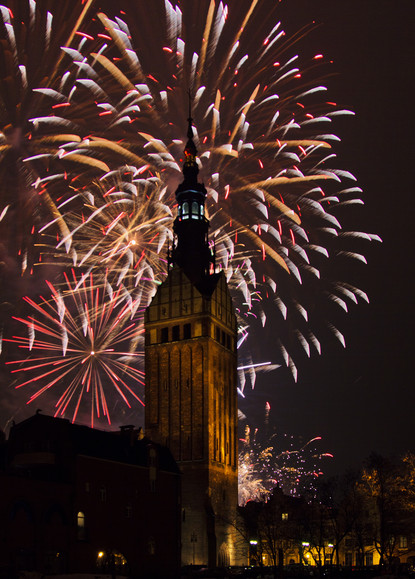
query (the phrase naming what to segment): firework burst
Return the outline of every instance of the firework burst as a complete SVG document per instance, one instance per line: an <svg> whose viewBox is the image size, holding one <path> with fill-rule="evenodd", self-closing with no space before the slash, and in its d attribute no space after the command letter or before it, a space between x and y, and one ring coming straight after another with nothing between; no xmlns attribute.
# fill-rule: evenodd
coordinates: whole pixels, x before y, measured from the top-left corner
<svg viewBox="0 0 415 579"><path fill-rule="evenodd" d="M166 275L167 267L166 255L168 246L172 241L172 210L163 200L166 190L158 178L142 178L138 169L131 166L126 166L119 170L112 172L81 187L67 179L66 183L70 194L57 204L60 214L64 216L70 230L67 236L60 238L54 249L53 256L49 255L52 244L46 233L53 228L53 221L41 228L40 233L44 235L42 246L45 252L41 264L53 257L52 263L77 266L85 270L97 272L107 267L111 269L111 274L118 284L122 283L133 291L137 300L137 288L141 291L142 306L147 306L154 292L157 281ZM58 183L58 188L62 187L62 183Z"/></svg>
<svg viewBox="0 0 415 579"><path fill-rule="evenodd" d="M2 203L0 210L2 226L1 242L7 249L7 254L17 260L22 274L30 268L35 258L33 254L33 240L44 219L59 216L55 205L45 188L35 190L33 184L45 171L44 158L59 152L59 146L69 139L68 131L50 123L46 130L35 131L31 119L43 111L47 115L46 102L35 90L38 86L49 86L61 70L60 45L71 43L76 36L77 29L90 8L91 0L62 8L56 16L49 11L45 2L30 0L23 2L11 0L7 6L0 6L0 188ZM66 231L64 221L58 221L62 234Z"/></svg>
<svg viewBox="0 0 415 579"><path fill-rule="evenodd" d="M7 362L16 368L11 371L22 376L15 388L31 388L31 393L28 404L41 397L51 389L59 393L55 408L55 414L64 416L72 412L72 420L76 419L79 411L89 404L91 426L102 416L111 424L108 396L110 391L112 404L114 392L129 408L131 400L142 402L136 391L143 385L142 356L136 350L143 333L142 319L136 322L141 299L134 300L129 292L121 284L114 290L106 275L98 288L91 275L77 277L73 271L71 279L65 275L66 290L56 289L51 283L47 282L51 294L48 299L42 298L38 304L30 298L24 298L34 312L26 318L14 318L26 326L27 336L15 336L7 342L13 342L29 353L25 359Z"/></svg>
<svg viewBox="0 0 415 579"><path fill-rule="evenodd" d="M218 2L172 4L168 0L146 7L135 6L130 20L99 14L91 34L85 34L77 50L66 50L68 73L61 79L59 92L44 91L55 106L62 105L60 112L32 121L42 125L66 123L72 132L87 135L79 142L69 142L60 148L64 155L79 155L115 168L122 157L158 177L167 188L164 202L173 209L173 191L180 179L188 95L186 90L190 87L201 176L208 190L207 206L219 267L225 270L241 316L264 325L271 312L274 327L278 329L280 358L297 378L295 358L321 351L321 339L316 335L323 324L344 345L344 337L331 320L331 304L347 312L349 305L368 298L364 292L347 281L333 279L331 272L347 260L365 262L364 255L354 250L355 238L364 243L379 238L374 235L345 229L340 222L348 207L362 204L361 193L351 172L331 167L335 160L333 148L338 139L330 129L338 116L353 114L325 99L326 87L315 81L322 58L317 54L307 62L294 53L293 41L287 40L279 22L264 30L261 4L254 1L245 13ZM142 32L150 17L161 24L149 43ZM68 230L74 231L68 220Z"/></svg>
<svg viewBox="0 0 415 579"><path fill-rule="evenodd" d="M326 98L324 58L318 54L306 59L295 53L300 35L288 39L278 21L278 6L264 14L264 4L254 0L242 11L239 2L200 1L129 3L127 15L103 14L65 29L68 36L49 74L30 78L24 93L43 106L23 106L24 120L10 122L12 140L4 133L3 159L17 141L20 158L31 172L28 182L47 210L34 228L41 231L42 263L70 264L94 275L94 287L105 290L105 270L110 269L115 292L125 287L133 301L144 307L166 273L163 265L171 235L169 228L175 207L174 191L181 178L189 89L201 175L208 191L207 208L218 267L224 270L234 298L240 322L240 347L249 346L248 334L262 328L270 317L275 343L273 362L286 364L296 380L298 362L315 352L320 353L327 329L344 345L344 338L338 327L336 308L342 313L359 301L368 301L366 294L342 275L351 271L350 260L359 268L365 259L359 247L379 237L347 228L349 208L363 204L354 176L336 166L335 146L338 139L333 130L337 117L351 114ZM12 15L5 8L3 38L12 55L11 30L17 39L19 34ZM244 356L251 385L255 385L255 354ZM50 32L41 35L52 47L53 29L49 15L38 21ZM20 83L22 52L17 51L11 76ZM10 219L11 211L7 205L0 211L0 220ZM15 117L4 105L5 121ZM247 372L241 370L241 393ZM30 13L18 20L32 22ZM79 13L85 16L88 2ZM58 282L54 291L63 291Z"/></svg>
<svg viewBox="0 0 415 579"><path fill-rule="evenodd" d="M252 433L250 426L245 426L244 438L240 440L241 446L239 457L239 504L243 505L250 500L265 500L277 485L286 495L311 497L315 494L315 480L322 475L322 460L334 456L329 453L318 451L317 447L322 437L315 437L304 443L301 439L290 435L280 435L274 434L270 437L264 439L257 428Z"/></svg>

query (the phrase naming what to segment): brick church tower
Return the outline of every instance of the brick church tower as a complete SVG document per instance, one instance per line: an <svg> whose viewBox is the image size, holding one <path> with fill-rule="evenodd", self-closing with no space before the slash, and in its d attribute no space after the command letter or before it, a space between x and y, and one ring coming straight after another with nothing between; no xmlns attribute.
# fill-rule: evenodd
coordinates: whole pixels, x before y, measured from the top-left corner
<svg viewBox="0 0 415 579"><path fill-rule="evenodd" d="M184 179L176 191L178 211L174 224L175 242L172 252L167 279L159 288L146 312L145 325L145 361L146 375L145 398L145 430L148 437L170 448L182 472L182 565L207 565L211 567L238 563L235 548L235 519L238 496L237 489L237 423L236 320L231 299L223 273L214 273L214 257L208 243L209 222L205 216L206 188L197 180L198 170L191 118L189 124L183 171Z"/></svg>

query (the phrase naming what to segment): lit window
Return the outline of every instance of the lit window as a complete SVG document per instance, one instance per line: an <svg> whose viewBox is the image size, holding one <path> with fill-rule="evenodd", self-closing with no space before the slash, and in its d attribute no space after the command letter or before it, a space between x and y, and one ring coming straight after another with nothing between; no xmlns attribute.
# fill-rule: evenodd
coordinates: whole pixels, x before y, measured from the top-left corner
<svg viewBox="0 0 415 579"><path fill-rule="evenodd" d="M77 514L77 539L81 541L86 539L85 515L83 512L79 511Z"/></svg>
<svg viewBox="0 0 415 579"><path fill-rule="evenodd" d="M284 521L288 520L288 513L282 513L281 517Z"/></svg>
<svg viewBox="0 0 415 579"><path fill-rule="evenodd" d="M182 208L182 218L185 219L189 219L189 206L188 202L184 202Z"/></svg>
<svg viewBox="0 0 415 579"><path fill-rule="evenodd" d="M193 203L192 201L192 213L191 218L194 219L198 219L199 217L199 207L198 203L194 201Z"/></svg>
<svg viewBox="0 0 415 579"><path fill-rule="evenodd" d="M402 549L407 549L407 537L405 536L400 536L399 539L399 548Z"/></svg>
<svg viewBox="0 0 415 579"><path fill-rule="evenodd" d="M84 528L85 526L85 516L83 512L79 511L77 515L77 524L78 528Z"/></svg>

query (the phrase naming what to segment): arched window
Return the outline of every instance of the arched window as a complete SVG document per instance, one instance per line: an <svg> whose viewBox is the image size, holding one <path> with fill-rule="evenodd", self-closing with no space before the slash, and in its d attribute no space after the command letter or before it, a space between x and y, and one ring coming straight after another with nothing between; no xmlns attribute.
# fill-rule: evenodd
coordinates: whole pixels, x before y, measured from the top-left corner
<svg viewBox="0 0 415 579"><path fill-rule="evenodd" d="M156 549L156 543L153 537L151 535L148 540L147 546L148 548L148 553L151 555L155 555Z"/></svg>
<svg viewBox="0 0 415 579"><path fill-rule="evenodd" d="M99 490L100 501L102 502L106 502L107 496L106 487L103 485L102 484Z"/></svg>
<svg viewBox="0 0 415 579"><path fill-rule="evenodd" d="M77 514L77 536L78 540L85 540L86 538L85 513L81 511L80 510Z"/></svg>
<svg viewBox="0 0 415 579"><path fill-rule="evenodd" d="M189 219L189 203L186 201L185 201L182 206L182 218L185 219Z"/></svg>
<svg viewBox="0 0 415 579"><path fill-rule="evenodd" d="M194 219L199 219L199 204L195 201L193 201L192 204L192 213L191 218Z"/></svg>

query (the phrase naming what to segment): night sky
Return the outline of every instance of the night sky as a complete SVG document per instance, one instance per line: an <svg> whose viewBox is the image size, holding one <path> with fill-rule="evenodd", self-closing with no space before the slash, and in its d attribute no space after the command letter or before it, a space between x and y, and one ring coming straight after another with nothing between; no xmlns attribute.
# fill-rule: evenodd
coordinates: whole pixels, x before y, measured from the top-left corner
<svg viewBox="0 0 415 579"><path fill-rule="evenodd" d="M349 467L357 466L373 450L387 455L415 449L414 421L415 393L413 375L413 331L414 327L413 282L414 278L413 239L414 193L412 168L415 150L414 143L413 99L415 80L413 71L415 6L412 0L353 0L346 3L322 0L311 2L305 0L285 3L287 18L283 20L287 32L295 30L299 22L315 21L322 24L304 42L312 49L320 50L332 58L335 76L327 81L333 99L356 112L355 118L348 117L337 133L342 139L337 149L339 164L355 174L364 193L365 205L361 230L380 234L384 244L372 244L366 254L368 265L362 272L360 285L369 295L370 305L362 304L351 310L345 330L346 351L337 343L324 344L324 354L304 366L297 384L278 377L278 371L259 378L254 395L258 408L262 408L267 399L271 405L271 418L278 432L289 432L307 437L323 436L319 449L334 453L335 459L326 462L323 470L329 474L338 473ZM295 19L290 19L290 9L295 6Z"/></svg>
<svg viewBox="0 0 415 579"><path fill-rule="evenodd" d="M298 384L294 383L283 369L259 375L255 389L240 405L252 424L261 427L265 402L271 403L271 422L277 431L301 436L307 439L318 435L323 437L319 450L334 453L334 458L322 468L331 475L350 466L357 466L373 450L386 454L415 450L413 419L415 400L412 372L414 315L413 298L414 260L412 255L414 203L412 174L415 156L414 139L414 36L415 0L285 0L281 5L281 19L288 36L303 25L315 21L318 25L300 44L311 55L321 52L332 60L332 75L324 81L330 92L330 98L343 107L355 111L356 116L342 119L335 130L342 140L336 147L339 166L355 174L364 193L365 207L359 213L355 229L380 235L384 243L373 243L364 251L368 264L361 272L357 285L368 293L371 303L352 307L343 329L347 345L345 350L335 341L324 343L322 357L314 356L300 368ZM273 360L269 337L266 333L260 338L263 357ZM261 0L274 6L276 0ZM1 427L7 421L3 411Z"/></svg>

